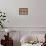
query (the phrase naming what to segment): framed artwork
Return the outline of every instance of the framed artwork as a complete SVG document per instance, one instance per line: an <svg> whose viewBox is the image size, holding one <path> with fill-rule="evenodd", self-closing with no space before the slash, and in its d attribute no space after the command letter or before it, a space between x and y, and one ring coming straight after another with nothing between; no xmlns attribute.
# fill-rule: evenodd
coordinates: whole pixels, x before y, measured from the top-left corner
<svg viewBox="0 0 46 46"><path fill-rule="evenodd" d="M19 8L19 15L28 15L28 8Z"/></svg>

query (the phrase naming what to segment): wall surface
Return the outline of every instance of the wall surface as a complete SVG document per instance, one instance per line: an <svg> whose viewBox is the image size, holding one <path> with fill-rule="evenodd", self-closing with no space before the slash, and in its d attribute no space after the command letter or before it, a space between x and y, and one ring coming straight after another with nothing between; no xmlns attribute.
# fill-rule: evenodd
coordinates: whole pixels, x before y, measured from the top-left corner
<svg viewBox="0 0 46 46"><path fill-rule="evenodd" d="M0 0L0 10L3 10L1 11L6 12L7 18L7 22L5 22L5 26L8 27L9 30L9 28L16 31L46 31L46 0ZM19 11L18 13L19 9L19 8L23 8L24 7L29 8L29 15L27 16L19 16ZM32 16L30 12L30 11L32 8Z"/></svg>
<svg viewBox="0 0 46 46"><path fill-rule="evenodd" d="M8 22L6 23L6 27L46 27L46 0L0 0L0 9L5 12L6 12ZM19 9L19 8L23 7L21 8L25 7L29 8L29 15L27 16L19 16L19 11L18 13ZM32 16L30 10L32 9Z"/></svg>
<svg viewBox="0 0 46 46"><path fill-rule="evenodd" d="M45 31L44 33L46 33L46 5L46 0L0 0L0 10L3 10L1 11L6 12L7 17L7 21L5 22L5 26L9 28L7 29L12 29L9 31L20 31L20 35L20 37L25 34L30 33L28 34L33 33L30 31L38 31L38 32L41 31ZM24 8L22 7L29 8L29 15L27 16L19 16L19 8ZM18 34L14 32L12 36L11 34L11 38L13 35L13 39L16 40L17 39L18 41L19 37L18 39L19 35L19 34ZM20 43L16 43L17 46L21 44ZM14 46L15 46L15 40L14 42ZM32 12L30 11L32 8ZM3 37L1 36L0 36L1 38ZM14 37L15 34L15 39ZM16 42L18 42L17 40ZM31 14L32 14L32 15L31 16ZM0 32L0 34L1 34L1 33ZM36 32L36 33L37 33L37 32Z"/></svg>

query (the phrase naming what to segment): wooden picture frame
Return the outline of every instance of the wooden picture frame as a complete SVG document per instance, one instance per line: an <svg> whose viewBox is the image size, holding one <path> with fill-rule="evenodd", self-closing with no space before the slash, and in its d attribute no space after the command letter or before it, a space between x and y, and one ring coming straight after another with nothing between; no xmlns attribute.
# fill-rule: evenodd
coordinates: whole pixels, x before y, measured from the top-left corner
<svg viewBox="0 0 46 46"><path fill-rule="evenodd" d="M28 15L28 8L19 8L19 15Z"/></svg>

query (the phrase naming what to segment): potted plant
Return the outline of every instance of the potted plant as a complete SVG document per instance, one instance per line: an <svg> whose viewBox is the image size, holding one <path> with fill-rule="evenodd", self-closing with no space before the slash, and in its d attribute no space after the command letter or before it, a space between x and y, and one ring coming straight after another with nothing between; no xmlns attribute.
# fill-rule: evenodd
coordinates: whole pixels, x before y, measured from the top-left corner
<svg viewBox="0 0 46 46"><path fill-rule="evenodd" d="M6 16L4 12L0 11L0 27L3 28L4 28L4 23L6 19Z"/></svg>

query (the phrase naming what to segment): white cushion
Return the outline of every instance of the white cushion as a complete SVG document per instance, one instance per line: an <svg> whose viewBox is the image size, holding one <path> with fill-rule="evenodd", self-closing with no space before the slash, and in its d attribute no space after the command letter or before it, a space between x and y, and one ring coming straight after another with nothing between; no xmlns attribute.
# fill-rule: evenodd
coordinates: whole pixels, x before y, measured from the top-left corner
<svg viewBox="0 0 46 46"><path fill-rule="evenodd" d="M33 36L24 35L20 40L21 44L22 43L28 42L35 41L38 39Z"/></svg>

